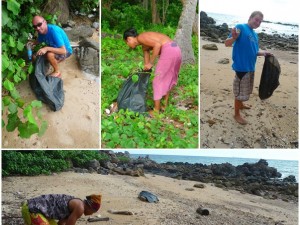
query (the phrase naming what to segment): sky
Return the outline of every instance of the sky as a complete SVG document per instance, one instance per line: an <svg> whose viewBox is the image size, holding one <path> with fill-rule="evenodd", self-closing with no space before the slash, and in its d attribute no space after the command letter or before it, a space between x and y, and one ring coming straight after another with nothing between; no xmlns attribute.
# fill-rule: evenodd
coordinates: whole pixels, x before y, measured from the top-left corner
<svg viewBox="0 0 300 225"><path fill-rule="evenodd" d="M200 149L191 150L193 149L173 150L166 150L162 149L160 150L152 149L154 150L126 150L131 154L147 154L152 155L150 154L161 155L175 155L198 156L204 156L223 157L250 158L259 159L263 158L264 159L268 159L291 160L298 160L300 152L299 149L204 149L198 150Z"/></svg>
<svg viewBox="0 0 300 225"><path fill-rule="evenodd" d="M288 22L299 23L299 15L298 0L250 0L246 1L240 0L229 0L225 1L221 0L201 0L199 5L200 11L211 12L216 13L227 14L231 15L244 16L248 19L248 18L253 11L261 11L264 15L264 20L276 22Z"/></svg>

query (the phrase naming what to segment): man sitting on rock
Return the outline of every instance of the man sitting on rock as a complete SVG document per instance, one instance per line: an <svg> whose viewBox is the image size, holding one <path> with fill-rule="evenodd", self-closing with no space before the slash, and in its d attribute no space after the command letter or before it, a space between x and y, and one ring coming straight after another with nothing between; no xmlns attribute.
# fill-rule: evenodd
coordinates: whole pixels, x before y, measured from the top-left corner
<svg viewBox="0 0 300 225"><path fill-rule="evenodd" d="M101 195L94 195L87 196L85 200L80 199L72 196L61 194L49 194L47 195L42 195L28 200L23 204L22 209L22 214L25 224L26 225L75 225L77 220L83 215L90 215L98 211L101 205ZM57 224L55 220L59 220Z"/></svg>
<svg viewBox="0 0 300 225"><path fill-rule="evenodd" d="M69 57L72 53L72 48L70 44L69 40L66 34L63 29L56 25L51 24L47 24L47 21L43 17L39 16L34 16L32 21L33 27L38 33L38 39L31 43L34 45L45 42L47 46L43 47L37 51L36 55L45 55L47 59L53 68L55 70L49 75L56 77L61 77L61 73L58 67L58 63Z"/></svg>

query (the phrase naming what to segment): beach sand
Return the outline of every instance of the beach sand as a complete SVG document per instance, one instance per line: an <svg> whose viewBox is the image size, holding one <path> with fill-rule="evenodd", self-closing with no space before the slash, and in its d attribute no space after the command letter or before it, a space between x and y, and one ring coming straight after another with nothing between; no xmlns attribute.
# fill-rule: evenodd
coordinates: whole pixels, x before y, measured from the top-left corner
<svg viewBox="0 0 300 225"><path fill-rule="evenodd" d="M192 186L198 182L179 180L150 174L146 174L145 177L133 177L117 175L83 174L71 172L65 172L48 176L24 177L7 177L2 179L2 216L6 217L9 216L15 220L21 221L21 214L19 208L20 203L26 199L44 194L57 193L69 194L83 199L87 195L94 193L102 193L102 204L101 208L94 216L109 217L109 221L105 222L98 222L93 224L136 225L179 224L197 224L202 225L217 224L238 225L261 224L273 224L280 221L285 225L296 225L298 216L298 203L287 202L280 200L268 200L261 197L248 194L243 194L237 191L226 191L209 184L205 184L205 188L201 189ZM148 191L156 195L159 199L159 203L150 203L141 201L137 198L139 193L144 190ZM107 210L124 210L131 211L134 215L120 215L110 214ZM202 216L196 213L198 207L208 208L211 214L207 216ZM87 221L88 217L81 217L77 223L78 225L89 224ZM193 191L186 190L192 187Z"/></svg>
<svg viewBox="0 0 300 225"><path fill-rule="evenodd" d="M226 47L221 43L215 43L219 50L206 50L201 47L205 44L213 43L202 39L200 42L201 49L200 74L200 107L201 111L200 138L201 148L296 148L294 142L298 143L298 53L286 51L270 50L278 60L281 66L280 85L269 99L262 101L258 95L258 89L263 65L264 61L264 57L258 57L256 66L256 70L253 93L250 97L250 100L245 103L253 106L250 110L242 110L241 115L248 121L248 125L241 125L236 122L233 117L234 113L234 98L232 88L234 73L232 69L232 47ZM230 60L229 64L219 64L218 61L226 57Z"/></svg>
<svg viewBox="0 0 300 225"><path fill-rule="evenodd" d="M62 77L64 84L65 100L63 108L59 111L55 112L51 111L49 107L44 104L41 112L44 120L48 121L48 128L43 136L34 135L27 139L22 139L18 137L18 131L11 132L7 132L5 128L2 129L2 148L27 149L45 149L49 148L52 149L99 148L99 86L99 82L84 75L79 68L79 65L74 54L58 65L62 73ZM22 97L27 101L31 101L36 99L35 95L31 89L28 80L25 80L17 87ZM92 38L99 41L99 35L97 38ZM3 115L4 119L7 115Z"/></svg>

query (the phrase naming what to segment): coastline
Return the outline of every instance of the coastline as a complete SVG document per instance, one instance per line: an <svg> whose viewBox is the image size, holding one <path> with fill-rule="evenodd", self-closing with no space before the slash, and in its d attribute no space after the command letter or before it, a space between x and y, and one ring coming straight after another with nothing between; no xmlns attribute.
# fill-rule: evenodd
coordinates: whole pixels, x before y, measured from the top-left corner
<svg viewBox="0 0 300 225"><path fill-rule="evenodd" d="M260 76L264 61L263 57L258 57L256 68L256 77L254 81L254 91L247 103L252 105L252 109L243 111L242 114L249 123L244 126L235 122L233 116L234 112L233 103L232 85L234 74L231 67L232 62L231 57L231 53L232 49L227 47L222 43L216 43L211 41L207 41L205 37L201 37L200 45L210 44L214 44L218 47L217 51L206 50L201 48L201 59L200 66L201 70L200 79L200 99L201 110L200 119L201 123L200 128L200 143L201 148L220 148L224 149L229 148L298 148L293 143L298 143L298 54L292 51L270 50L279 61L281 66L280 85L269 99L261 101L258 96L258 88L260 80ZM230 59L228 64L221 64L217 62L224 58Z"/></svg>
<svg viewBox="0 0 300 225"><path fill-rule="evenodd" d="M298 204L277 199L272 200L231 190L225 190L218 188L211 184L204 184L205 188L195 188L193 185L200 182L181 180L150 174L140 177L136 177L116 175L105 175L84 173L65 172L48 176L22 177L7 177L2 179L2 216L11 216L17 220L21 219L16 216L20 216L19 203L28 198L47 193L66 193L83 198L87 195L93 193L102 193L103 197L101 209L96 215L110 218L110 222L101 222L104 224L132 224L136 225L141 224L151 225L160 224L230 224L234 225L253 224L274 224L277 222L281 222L286 225L294 225L298 223ZM149 203L140 201L137 197L141 190L146 190L158 196L160 203ZM108 210L128 210L135 214L131 216L109 214ZM196 213L198 207L208 208L211 214L207 216L202 216ZM81 225L86 224L87 217L82 217L77 224ZM10 219L5 221L12 221L11 217ZM7 225L10 223L2 223Z"/></svg>

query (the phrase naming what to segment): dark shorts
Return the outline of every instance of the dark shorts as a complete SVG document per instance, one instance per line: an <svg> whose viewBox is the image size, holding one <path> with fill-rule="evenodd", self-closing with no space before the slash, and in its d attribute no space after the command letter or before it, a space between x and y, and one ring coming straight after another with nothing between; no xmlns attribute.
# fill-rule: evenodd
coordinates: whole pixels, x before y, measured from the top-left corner
<svg viewBox="0 0 300 225"><path fill-rule="evenodd" d="M55 54L55 58L59 61L62 61L67 58L71 56L71 53L67 52L67 54Z"/></svg>
<svg viewBox="0 0 300 225"><path fill-rule="evenodd" d="M240 101L245 101L249 100L250 94L251 94L253 90L254 78L254 72L236 72L235 78L233 82L233 92L235 96L235 100L236 99Z"/></svg>

